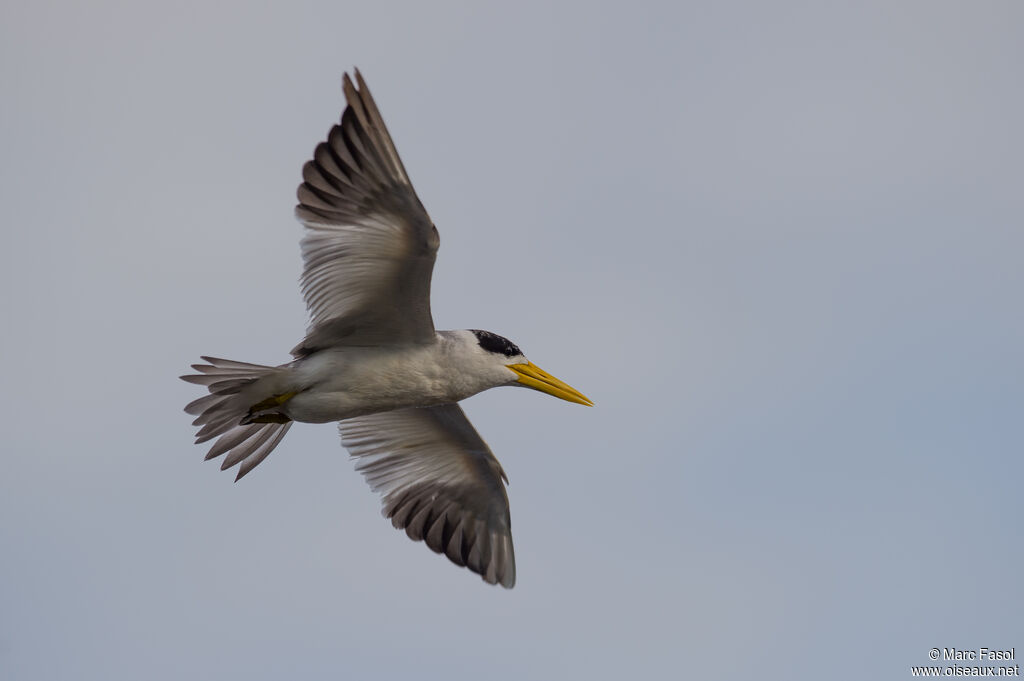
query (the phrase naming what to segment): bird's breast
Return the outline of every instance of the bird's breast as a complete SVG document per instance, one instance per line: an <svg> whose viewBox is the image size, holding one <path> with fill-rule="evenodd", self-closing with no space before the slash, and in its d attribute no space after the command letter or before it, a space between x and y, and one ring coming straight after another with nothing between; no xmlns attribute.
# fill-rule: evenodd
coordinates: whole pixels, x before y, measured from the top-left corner
<svg viewBox="0 0 1024 681"><path fill-rule="evenodd" d="M437 346L414 346L397 348L340 348L320 352L301 361L295 368L296 376L306 387L286 404L286 414L295 421L323 423L399 408L428 406L459 401L480 390L450 360Z"/></svg>

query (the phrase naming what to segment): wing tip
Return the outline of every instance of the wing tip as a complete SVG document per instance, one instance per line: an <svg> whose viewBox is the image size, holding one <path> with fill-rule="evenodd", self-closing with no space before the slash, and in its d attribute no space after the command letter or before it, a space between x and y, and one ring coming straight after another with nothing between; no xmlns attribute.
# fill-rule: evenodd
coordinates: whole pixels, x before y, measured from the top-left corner
<svg viewBox="0 0 1024 681"><path fill-rule="evenodd" d="M358 101L358 91L348 72L344 72L342 80L342 89L348 103L351 106Z"/></svg>

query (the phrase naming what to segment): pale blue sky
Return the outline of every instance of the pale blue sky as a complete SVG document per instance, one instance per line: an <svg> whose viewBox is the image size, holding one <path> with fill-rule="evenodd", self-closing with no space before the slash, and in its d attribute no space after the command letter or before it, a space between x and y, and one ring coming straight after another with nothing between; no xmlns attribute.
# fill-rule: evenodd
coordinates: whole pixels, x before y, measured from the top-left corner
<svg viewBox="0 0 1024 681"><path fill-rule="evenodd" d="M1024 133L1024 8L1015 2L549 4L351 3L68 3L5 2L0 10L0 206L5 241L0 257L5 442L0 473L0 677L6 680L79 679L595 678L816 679L907 678L932 647L1024 648L1022 502L1024 434ZM508 336L542 366L596 400L591 410L525 391L494 390L463 405L508 472L519 581L512 592L492 587L392 530L329 426L297 426L265 463L237 486L195 447L184 406L198 392L175 378L203 353L265 363L283 362L306 325L298 287L300 226L290 216L301 166L341 112L340 74L356 64L367 77L421 198L442 232L432 305L439 328L486 328Z"/></svg>

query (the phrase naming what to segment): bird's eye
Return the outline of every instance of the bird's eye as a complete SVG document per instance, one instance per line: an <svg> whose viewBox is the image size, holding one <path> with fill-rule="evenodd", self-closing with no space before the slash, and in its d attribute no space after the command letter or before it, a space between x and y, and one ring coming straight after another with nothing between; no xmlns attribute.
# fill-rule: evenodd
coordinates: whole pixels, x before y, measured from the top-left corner
<svg viewBox="0 0 1024 681"><path fill-rule="evenodd" d="M471 330L477 338L479 344L483 349L496 354L501 354L507 357L512 357L522 355L521 351L517 346L507 339L499 335L487 331L477 330Z"/></svg>

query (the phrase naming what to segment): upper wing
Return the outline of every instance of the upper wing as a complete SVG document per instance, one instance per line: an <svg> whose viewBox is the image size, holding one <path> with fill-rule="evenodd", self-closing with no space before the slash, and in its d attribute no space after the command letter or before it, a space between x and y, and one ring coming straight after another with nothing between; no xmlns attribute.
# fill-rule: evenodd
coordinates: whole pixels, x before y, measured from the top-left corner
<svg viewBox="0 0 1024 681"><path fill-rule="evenodd" d="M485 581L511 588L515 581L515 567L508 499L503 482L507 479L499 463L456 403L432 407L403 409L344 420L339 423L343 444L358 461L356 467L366 478L373 490L382 493L383 511L397 529L405 529L410 538L425 541L433 551L446 554L452 562L480 574Z"/></svg>
<svg viewBox="0 0 1024 681"><path fill-rule="evenodd" d="M355 72L358 90L346 73L342 84L348 104L338 125L334 126L303 168L303 182L298 188L297 216L307 229L301 244L304 269L300 284L312 319L305 340L291 352L300 357L326 346L430 342L435 337L429 302L431 274L440 239L436 229L416 195L374 101L359 72Z"/></svg>

